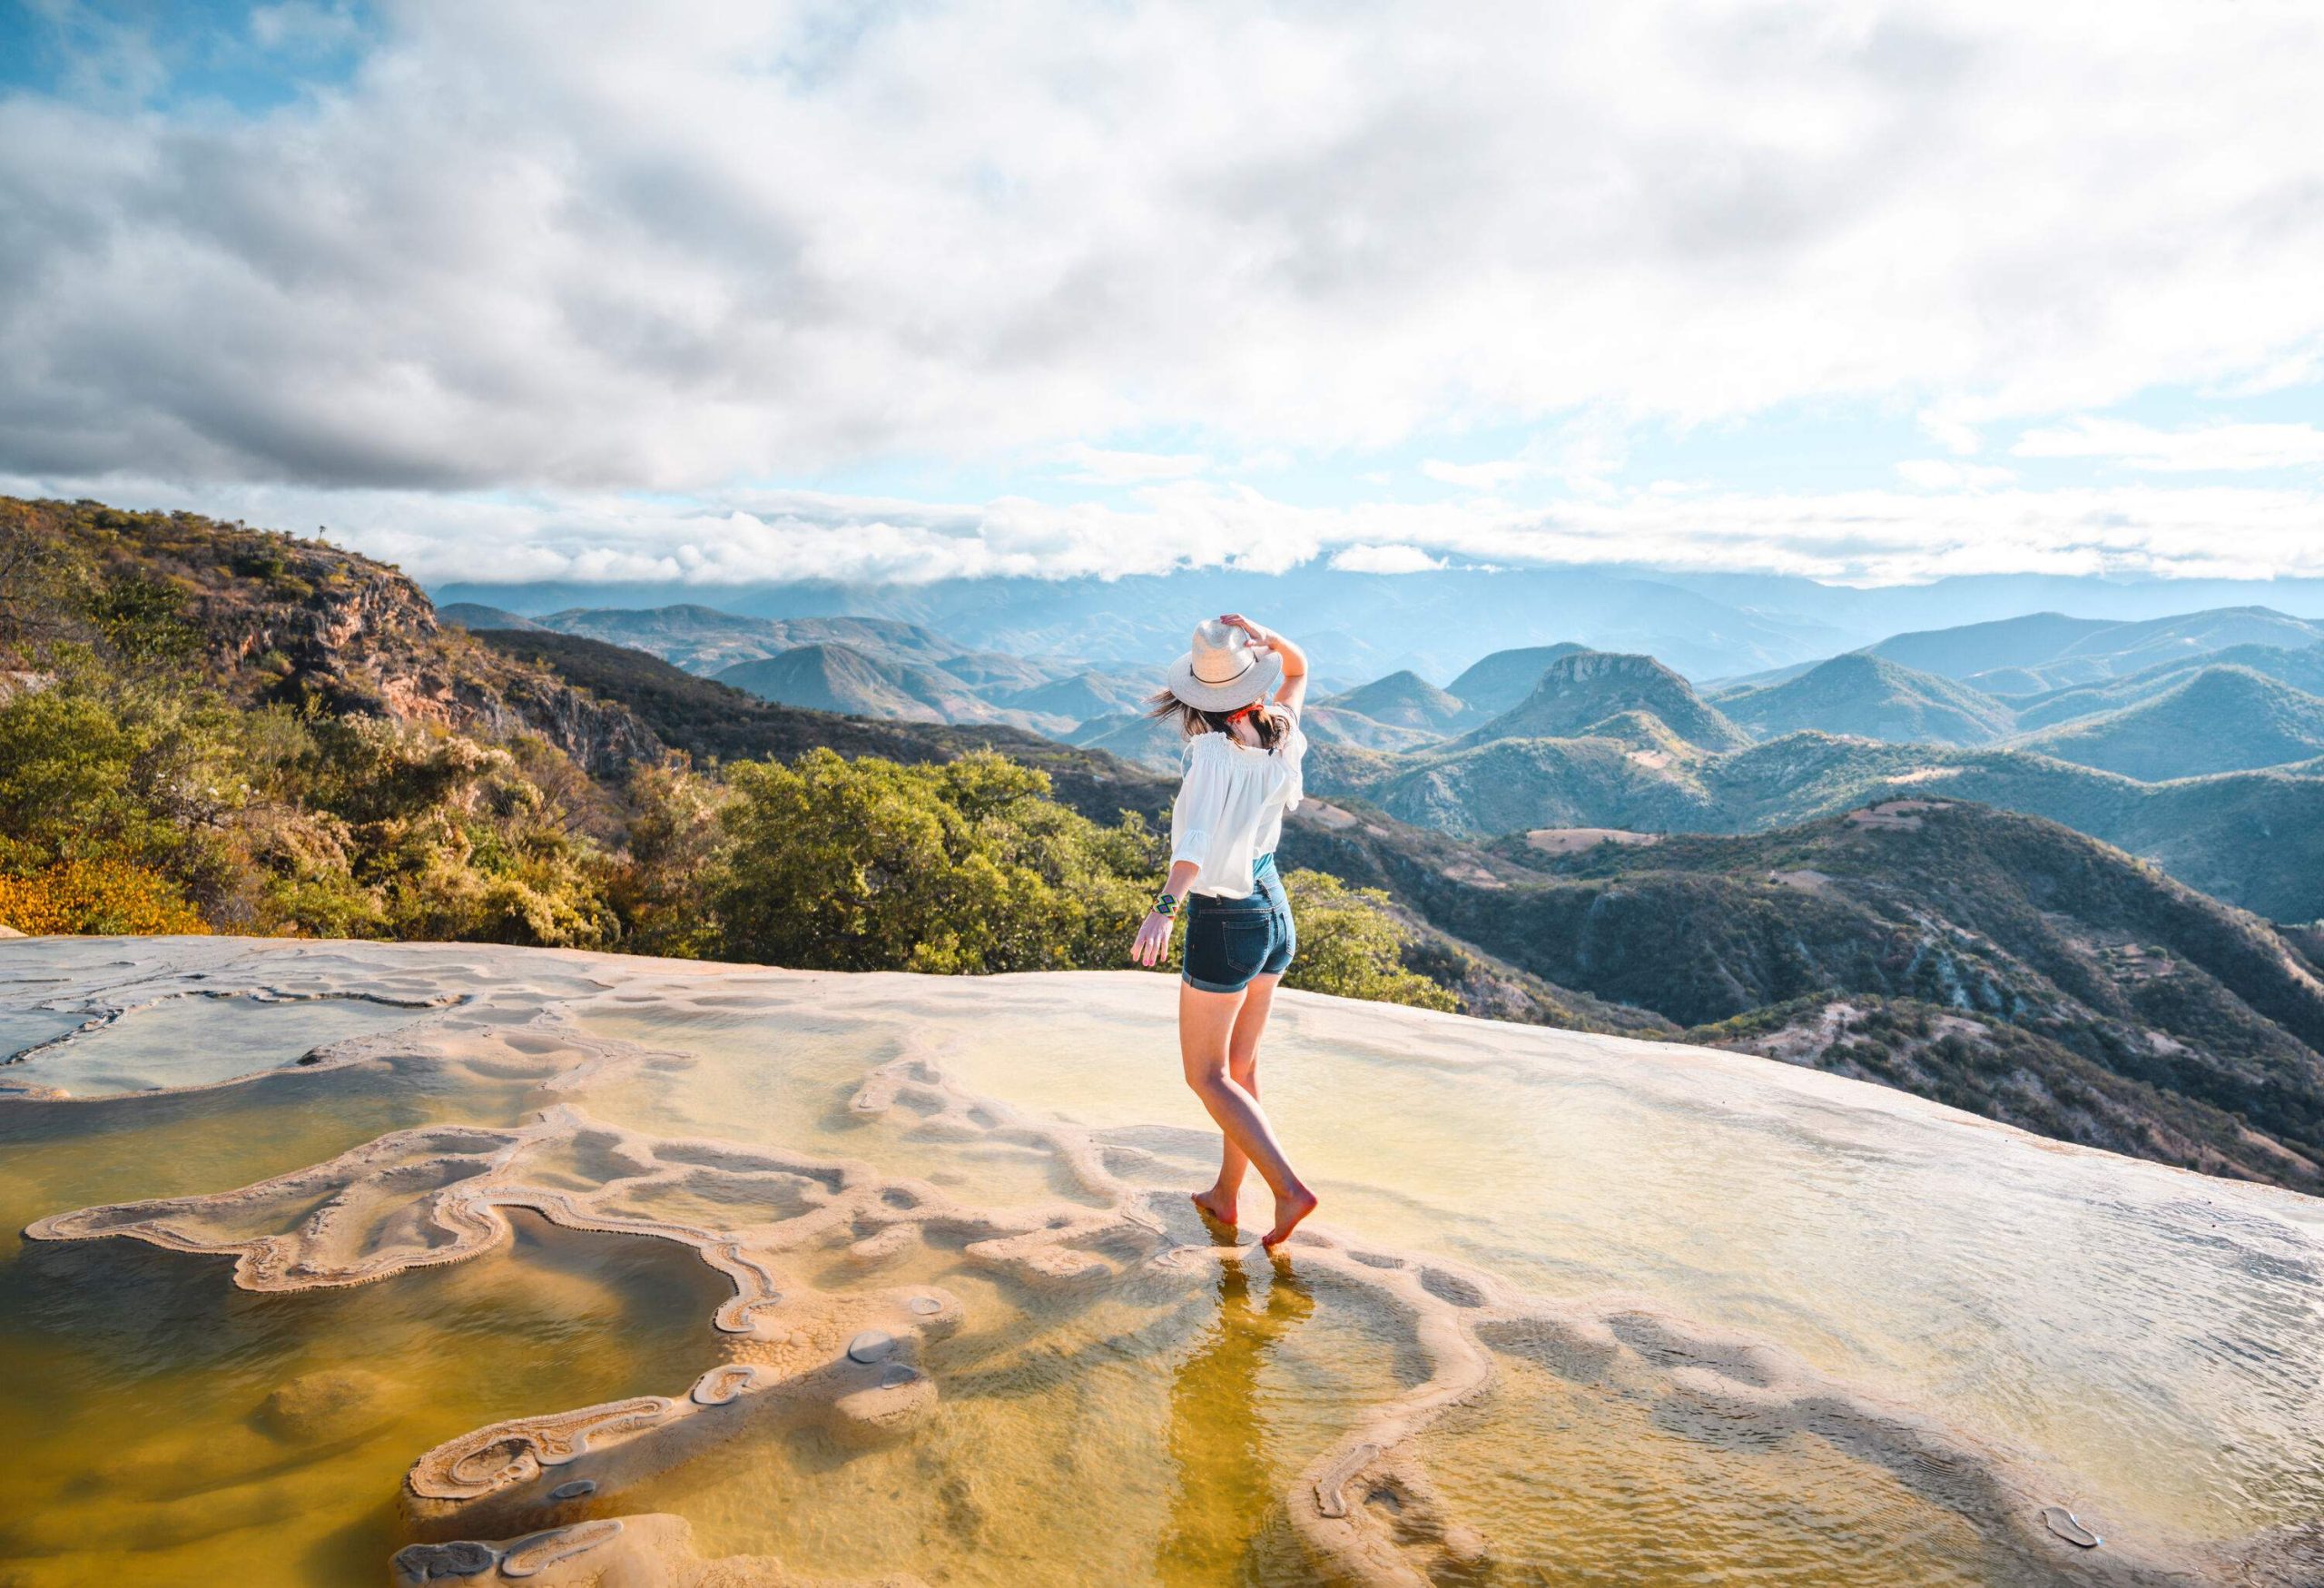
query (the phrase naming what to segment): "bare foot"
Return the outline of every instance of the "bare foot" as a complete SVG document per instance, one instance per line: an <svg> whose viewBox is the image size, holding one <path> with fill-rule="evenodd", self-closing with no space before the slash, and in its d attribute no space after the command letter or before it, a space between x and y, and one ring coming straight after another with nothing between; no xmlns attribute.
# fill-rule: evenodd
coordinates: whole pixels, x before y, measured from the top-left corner
<svg viewBox="0 0 2324 1588"><path fill-rule="evenodd" d="M1302 1186L1288 1196L1278 1196L1276 1199L1276 1216L1274 1227L1261 1240L1262 1247L1271 1250L1287 1239L1295 1228L1318 1205L1318 1198Z"/></svg>
<svg viewBox="0 0 2324 1588"><path fill-rule="evenodd" d="M1190 1198L1206 1219L1233 1228L1236 1224L1236 1206L1234 1199L1222 1197L1216 1187L1192 1195Z"/></svg>

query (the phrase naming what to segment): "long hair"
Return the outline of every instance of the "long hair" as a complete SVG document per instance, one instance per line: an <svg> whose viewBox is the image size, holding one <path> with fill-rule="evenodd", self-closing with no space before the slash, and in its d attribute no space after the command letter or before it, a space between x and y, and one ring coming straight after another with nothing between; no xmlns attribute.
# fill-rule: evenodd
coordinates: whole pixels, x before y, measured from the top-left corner
<svg viewBox="0 0 2324 1588"><path fill-rule="evenodd" d="M1232 725L1236 717L1248 715L1261 748L1274 752L1287 739L1293 725L1290 716L1279 702L1269 699L1236 712L1211 712L1186 703L1166 688L1149 697L1146 715L1154 720L1177 720L1184 736L1190 739L1210 732L1233 735Z"/></svg>

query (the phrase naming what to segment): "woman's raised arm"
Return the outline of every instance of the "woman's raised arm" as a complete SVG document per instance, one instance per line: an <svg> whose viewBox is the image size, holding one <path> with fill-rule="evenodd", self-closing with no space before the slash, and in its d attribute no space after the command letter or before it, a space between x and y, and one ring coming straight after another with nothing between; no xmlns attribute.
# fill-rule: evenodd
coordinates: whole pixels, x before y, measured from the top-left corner
<svg viewBox="0 0 2324 1588"><path fill-rule="evenodd" d="M1236 613L1222 614L1220 622L1242 629L1255 644L1265 646L1282 659L1284 673L1274 697L1295 713L1302 709L1307 685L1308 661L1303 649L1282 634L1268 629Z"/></svg>

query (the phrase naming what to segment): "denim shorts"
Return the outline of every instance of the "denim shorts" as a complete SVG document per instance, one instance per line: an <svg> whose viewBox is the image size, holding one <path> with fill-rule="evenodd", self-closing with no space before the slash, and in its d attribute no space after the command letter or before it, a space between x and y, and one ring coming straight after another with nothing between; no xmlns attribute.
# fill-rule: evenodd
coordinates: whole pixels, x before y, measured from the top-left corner
<svg viewBox="0 0 2324 1588"><path fill-rule="evenodd" d="M1186 901L1183 980L1200 991L1233 993L1244 990L1256 975L1280 975L1291 962L1296 949L1296 936L1287 896L1270 855L1262 857L1254 868L1254 892L1246 898L1225 898L1196 893Z"/></svg>

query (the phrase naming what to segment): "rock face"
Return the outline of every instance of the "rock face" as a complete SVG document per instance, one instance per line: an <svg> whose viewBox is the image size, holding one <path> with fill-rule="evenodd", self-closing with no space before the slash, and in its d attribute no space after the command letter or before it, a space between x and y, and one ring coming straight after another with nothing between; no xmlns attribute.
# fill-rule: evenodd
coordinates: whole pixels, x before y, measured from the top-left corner
<svg viewBox="0 0 2324 1588"><path fill-rule="evenodd" d="M555 676L474 642L458 626L442 627L427 596L400 571L342 548L182 514L133 513L86 504L0 500L15 526L36 535L67 538L96 554L109 581L167 584L182 594L183 617L206 647L211 669L231 687L255 697L318 701L332 709L433 723L489 737L537 734L596 774L608 777L666 753L659 739L627 708L592 698Z"/></svg>
<svg viewBox="0 0 2324 1588"><path fill-rule="evenodd" d="M394 1476L369 1465L399 1415L460 1379L480 1333L523 1328L576 1376L635 1323L591 1340L552 1315L556 1287L511 1286L535 1310L494 1310L461 1277L532 1261L622 1266L663 1253L713 1288L656 1280L641 1305L694 1307L686 1351L545 1405L472 1396L486 1419L402 1460L391 1580L722 1588L812 1582L1145 1582L1205 1561L1256 1579L1393 1584L1624 1573L1643 1529L1676 1573L1730 1580L2112 1583L2312 1583L2323 1564L2310 1415L2324 1351L2303 1305L2324 1256L2324 1222L2308 1198L2040 1142L1898 1094L1758 1060L1284 993L1264 1060L1284 1133L1327 1199L1275 1261L1205 1228L1185 1195L1215 1169L1216 1141L1175 1079L1168 981L1135 973L990 978L846 977L471 946L50 941L15 949L0 971L0 1016L142 1008L187 989L438 1001L427 1016L327 1070L272 1070L150 1101L0 1100L10 1150L0 1217L29 1219L19 1276L44 1304L0 1333L11 1396L52 1396L19 1424L28 1499L0 1536L60 1580L235 1579L261 1551L287 1581L348 1581L333 1552L375 1529ZM284 1332L298 1359L257 1409L171 1391L180 1360L260 1362ZM72 1210L35 1204L95 1141L121 1200ZM282 1169L280 1132L336 1132L318 1162ZM426 1120L373 1135L380 1100L431 1099ZM168 1133L169 1155L119 1149L148 1126ZM235 1287L192 1283L223 1260Z"/></svg>

